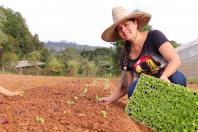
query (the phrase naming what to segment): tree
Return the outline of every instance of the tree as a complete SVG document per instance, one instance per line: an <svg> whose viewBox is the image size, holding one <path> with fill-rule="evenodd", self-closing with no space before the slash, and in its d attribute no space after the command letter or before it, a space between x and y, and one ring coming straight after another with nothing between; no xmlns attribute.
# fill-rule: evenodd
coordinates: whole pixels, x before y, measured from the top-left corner
<svg viewBox="0 0 198 132"><path fill-rule="evenodd" d="M6 53L7 51L15 52L21 58L28 55L30 53L37 50L41 50L44 48L43 43L39 41L39 38L37 34L36 34L33 36L29 30L27 25L24 19L21 14L10 9L5 9L7 8L0 7L0 18L3 16L4 20L0 19L0 40L0 44L2 45ZM4 42L3 45L1 43L2 42Z"/></svg>
<svg viewBox="0 0 198 132"><path fill-rule="evenodd" d="M177 42L173 40L169 42L174 46L172 47L176 48L178 47L182 44L177 43Z"/></svg>
<svg viewBox="0 0 198 132"><path fill-rule="evenodd" d="M147 24L143 26L140 31L150 31L152 28L152 26L151 26Z"/></svg>
<svg viewBox="0 0 198 132"><path fill-rule="evenodd" d="M48 65L48 69L52 72L57 73L61 73L63 70L64 66L56 57L52 57L49 61Z"/></svg>
<svg viewBox="0 0 198 132"><path fill-rule="evenodd" d="M84 65L84 72L85 72L87 76L96 76L96 64L92 61L93 62L90 61L88 62Z"/></svg>
<svg viewBox="0 0 198 132"><path fill-rule="evenodd" d="M42 62L43 62L47 63L49 60L51 56L51 54L47 48L44 48L39 51L41 55L41 58L40 58Z"/></svg>
<svg viewBox="0 0 198 132"><path fill-rule="evenodd" d="M68 70L71 76L76 76L78 72L79 64L77 61L73 60L69 60L67 64L68 66Z"/></svg>
<svg viewBox="0 0 198 132"><path fill-rule="evenodd" d="M3 54L2 57L2 62L3 70L4 72L4 67L7 68L13 68L16 64L18 60L18 56L14 53L7 52Z"/></svg>
<svg viewBox="0 0 198 132"><path fill-rule="evenodd" d="M98 69L97 75L104 76L112 76L113 71L113 67L111 62L109 61L101 60L99 64Z"/></svg>
<svg viewBox="0 0 198 132"><path fill-rule="evenodd" d="M113 52L112 57L113 71L113 72L115 75L119 75L120 73L120 64L121 54L123 47L124 44L123 43L121 40L117 41L116 43L112 43L114 47L112 49L112 54Z"/></svg>
<svg viewBox="0 0 198 132"><path fill-rule="evenodd" d="M80 59L80 55L76 49L72 48L66 48L65 50L59 53L58 58L59 59L63 62L63 63L67 68L68 61L76 59L74 60L76 60Z"/></svg>
<svg viewBox="0 0 198 132"><path fill-rule="evenodd" d="M28 54L28 60L33 66L34 67L35 67L37 71L37 75L39 75L39 68L38 64L40 60L41 56L39 52L38 51L34 51Z"/></svg>
<svg viewBox="0 0 198 132"><path fill-rule="evenodd" d="M40 60L41 56L39 52L38 51L34 51L28 54L28 58L29 62L33 64L35 66L37 66L37 64Z"/></svg>
<svg viewBox="0 0 198 132"><path fill-rule="evenodd" d="M6 21L6 17L4 13L1 9L0 7L0 46L3 46L1 45L7 41L7 38L5 33L4 33L2 29L3 27L3 22Z"/></svg>
<svg viewBox="0 0 198 132"><path fill-rule="evenodd" d="M11 52L21 55L22 54L20 50L19 49L19 44L13 36L7 35L7 39L6 43L3 44L4 50L6 52Z"/></svg>
<svg viewBox="0 0 198 132"><path fill-rule="evenodd" d="M85 58L88 58L88 60L93 61L97 62L95 61L97 61L97 57L108 57L106 58L111 57L112 53L111 49L109 48L96 48L96 49L92 51L93 50L88 50L81 52L81 56Z"/></svg>

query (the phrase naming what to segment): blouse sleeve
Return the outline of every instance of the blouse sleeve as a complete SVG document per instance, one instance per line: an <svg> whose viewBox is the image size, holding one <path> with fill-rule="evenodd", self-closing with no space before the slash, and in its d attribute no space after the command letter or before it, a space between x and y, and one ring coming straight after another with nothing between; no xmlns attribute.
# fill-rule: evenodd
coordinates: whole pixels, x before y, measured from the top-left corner
<svg viewBox="0 0 198 132"><path fill-rule="evenodd" d="M166 42L169 41L167 38L161 31L157 30L153 30L152 33L153 31L152 36L152 41L154 44L157 50L159 50L160 46Z"/></svg>

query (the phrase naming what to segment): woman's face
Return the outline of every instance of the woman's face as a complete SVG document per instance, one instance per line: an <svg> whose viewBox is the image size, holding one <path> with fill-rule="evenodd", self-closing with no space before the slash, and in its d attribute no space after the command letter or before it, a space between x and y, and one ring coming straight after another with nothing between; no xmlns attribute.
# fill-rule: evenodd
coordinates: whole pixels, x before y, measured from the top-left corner
<svg viewBox="0 0 198 132"><path fill-rule="evenodd" d="M116 28L119 35L123 40L125 40L133 42L136 37L137 33L136 35L137 31L137 23L135 20L134 22L129 20L127 21L122 23L117 26L117 28Z"/></svg>

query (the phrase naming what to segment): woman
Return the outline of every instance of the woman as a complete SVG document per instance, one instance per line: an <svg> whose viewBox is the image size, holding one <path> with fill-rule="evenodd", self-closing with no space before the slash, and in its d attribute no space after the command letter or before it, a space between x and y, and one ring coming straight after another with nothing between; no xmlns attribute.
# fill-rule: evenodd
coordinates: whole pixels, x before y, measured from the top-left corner
<svg viewBox="0 0 198 132"><path fill-rule="evenodd" d="M181 65L180 59L175 50L164 34L158 30L154 30L141 32L142 27L146 25L151 20L151 15L145 12L130 12L126 11L123 7L115 7L112 11L113 21L114 19L114 24L112 25L103 32L102 37L103 40L109 42L114 42L118 40L122 40L124 42L123 51L121 59L121 70L122 68L120 85L118 87L110 96L101 98L100 102L104 104L108 104L122 97L128 93L128 98L132 95L138 80L133 81L134 73L138 76L143 73L154 76L166 81L184 86L186 86L186 79L182 72L177 71L177 68Z"/></svg>

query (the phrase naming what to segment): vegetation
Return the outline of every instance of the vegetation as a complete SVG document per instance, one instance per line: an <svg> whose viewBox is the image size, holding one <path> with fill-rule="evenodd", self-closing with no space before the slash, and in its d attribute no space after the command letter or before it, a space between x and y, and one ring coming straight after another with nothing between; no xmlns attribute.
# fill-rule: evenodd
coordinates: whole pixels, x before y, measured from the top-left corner
<svg viewBox="0 0 198 132"><path fill-rule="evenodd" d="M49 41L45 43L44 42L45 47L46 47L50 50L56 52L60 52L68 48L73 48L77 50L78 51L91 50L95 50L97 48L101 48L97 46L96 46L80 45L74 42L65 41L55 42Z"/></svg>
<svg viewBox="0 0 198 132"><path fill-rule="evenodd" d="M179 47L181 44L179 44L175 41L172 40L172 41L169 42L173 45L174 49L175 48Z"/></svg>
<svg viewBox="0 0 198 132"><path fill-rule="evenodd" d="M42 42L40 42L37 34L33 35L30 33L24 19L23 18L19 12L14 12L14 11L10 9L6 9L2 7L0 7L0 16L1 16L0 20L1 26L0 30L2 34L2 36L4 36L0 43L0 45L4 50L4 52L11 52L16 54L20 57L19 58L27 57L28 54L32 52L37 50L40 51L44 48Z"/></svg>
<svg viewBox="0 0 198 132"><path fill-rule="evenodd" d="M33 35L31 34L25 21L20 13L4 7L0 7L0 43L1 55L0 64L4 72L10 72L14 70L17 74L17 70L15 66L18 60L27 60L34 66L27 69L23 69L23 74L35 74L34 71L37 74L46 75L57 75L80 76L78 75L87 76L95 76L97 75L102 76L106 76L112 73L111 49L107 48L93 47L85 45L81 46L75 43L68 42L66 41L62 41L59 43L54 42L50 42L50 41L45 44L39 40L39 36L37 34ZM46 63L41 68L37 65L39 61ZM58 46L58 48L55 47Z"/></svg>
<svg viewBox="0 0 198 132"><path fill-rule="evenodd" d="M107 112L105 110L101 110L100 113L102 117L107 117Z"/></svg>
<svg viewBox="0 0 198 132"><path fill-rule="evenodd" d="M42 55L44 56L47 52L47 51L42 42L40 42L37 34L33 35L30 32L25 22L25 21L19 12L14 12L13 10L4 8L5 7L0 7L0 47L2 50L2 54L0 62L1 66L2 67L9 70L10 68L14 68L15 65L18 60L28 60L28 58L33 59L41 59L41 57L44 62L48 59L40 56ZM36 60L32 60L33 64ZM35 58L30 58L32 57L37 57Z"/></svg>
<svg viewBox="0 0 198 132"><path fill-rule="evenodd" d="M198 93L192 91L188 88L166 82L156 78L144 75L142 75L138 82L135 90L133 94L130 98L126 108L126 111L130 117L135 119L140 122L141 122L157 131L198 131L198 115L197 111L198 107Z"/></svg>
<svg viewBox="0 0 198 132"><path fill-rule="evenodd" d="M45 120L43 117L37 116L36 117L36 121L37 123L44 124Z"/></svg>
<svg viewBox="0 0 198 132"><path fill-rule="evenodd" d="M96 103L98 103L102 97L97 95L96 94L95 100L96 98Z"/></svg>

